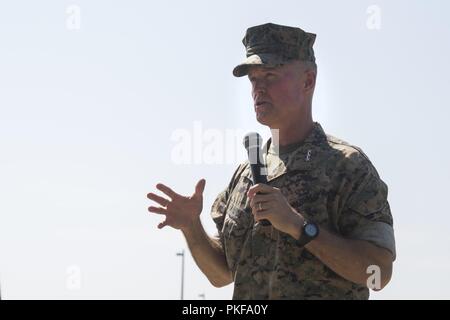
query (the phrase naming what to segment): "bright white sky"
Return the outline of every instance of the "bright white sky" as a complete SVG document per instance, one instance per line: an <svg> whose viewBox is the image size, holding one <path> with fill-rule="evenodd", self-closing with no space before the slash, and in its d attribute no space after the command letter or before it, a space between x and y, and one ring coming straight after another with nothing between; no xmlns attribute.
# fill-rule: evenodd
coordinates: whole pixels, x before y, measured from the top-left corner
<svg viewBox="0 0 450 320"><path fill-rule="evenodd" d="M202 219L208 232L215 232L208 211L215 197L227 184L239 160L246 156L241 141L243 133L256 129L267 139L269 131L255 122L248 79L232 77L231 69L245 57L241 41L248 27L268 22L296 26L317 34L315 49L319 72L313 108L314 118L329 133L361 147L370 158L389 187L389 199L394 217L398 256L391 284L381 292L372 294L371 299L450 298L450 249L448 196L450 176L448 142L450 67L449 1L276 1L80 1L16 1L2 2L0 9L0 279L3 298L10 299L109 299L179 299L181 259L175 253L187 247L179 231L155 228L162 217L149 215L146 194L155 189L156 182L164 182L181 193L190 194L197 180L204 177L207 181ZM185 298L230 299L233 286L218 289L212 287L187 253L185 280ZM192 162L180 164L171 157L177 142L171 138L182 132L192 138ZM218 163L208 164L209 145L230 156L233 163L222 157ZM80 29L73 30L73 14L65 12L71 4L80 8ZM371 4L381 13L374 23Z"/></svg>

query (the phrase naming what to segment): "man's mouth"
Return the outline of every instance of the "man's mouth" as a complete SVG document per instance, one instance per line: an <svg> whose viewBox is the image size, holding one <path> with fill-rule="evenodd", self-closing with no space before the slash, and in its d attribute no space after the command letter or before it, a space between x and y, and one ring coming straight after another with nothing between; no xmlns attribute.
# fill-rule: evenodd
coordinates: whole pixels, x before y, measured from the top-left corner
<svg viewBox="0 0 450 320"><path fill-rule="evenodd" d="M262 101L255 103L255 110L262 109L267 107L271 104L270 103L265 101Z"/></svg>
<svg viewBox="0 0 450 320"><path fill-rule="evenodd" d="M255 103L255 106L256 108L264 106L269 104L269 102L265 101L259 101Z"/></svg>

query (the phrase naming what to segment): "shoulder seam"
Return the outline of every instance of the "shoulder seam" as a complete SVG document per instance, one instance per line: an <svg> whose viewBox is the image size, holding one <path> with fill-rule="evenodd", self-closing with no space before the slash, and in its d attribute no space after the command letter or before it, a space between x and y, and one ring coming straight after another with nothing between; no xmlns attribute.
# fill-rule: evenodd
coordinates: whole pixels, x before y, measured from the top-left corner
<svg viewBox="0 0 450 320"><path fill-rule="evenodd" d="M363 151L360 147L353 145L343 140L333 137L334 139L326 139L331 143L336 145L340 145L350 147L352 148L360 154L368 161L371 163L370 159L369 158ZM336 139L339 140L339 141L333 140ZM339 142L340 140L341 142Z"/></svg>

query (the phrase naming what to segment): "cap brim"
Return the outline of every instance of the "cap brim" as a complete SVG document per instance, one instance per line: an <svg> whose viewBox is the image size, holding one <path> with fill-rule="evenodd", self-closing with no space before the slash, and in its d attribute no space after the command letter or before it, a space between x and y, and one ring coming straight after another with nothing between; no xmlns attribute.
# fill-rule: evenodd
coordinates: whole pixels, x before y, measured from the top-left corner
<svg viewBox="0 0 450 320"><path fill-rule="evenodd" d="M247 75L249 70L253 66L262 65L273 66L281 64L286 62L278 55L269 53L265 53L263 54L255 54L250 56L243 62L237 66L233 70L233 75L236 77L241 77Z"/></svg>

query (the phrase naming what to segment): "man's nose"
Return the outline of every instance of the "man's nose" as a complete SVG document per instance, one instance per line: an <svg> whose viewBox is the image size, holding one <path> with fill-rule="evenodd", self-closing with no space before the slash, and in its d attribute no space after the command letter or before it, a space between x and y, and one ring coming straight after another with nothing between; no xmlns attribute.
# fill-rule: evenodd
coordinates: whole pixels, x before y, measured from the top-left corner
<svg viewBox="0 0 450 320"><path fill-rule="evenodd" d="M265 93L267 88L264 80L256 80L253 89L255 95L258 95L262 93Z"/></svg>

